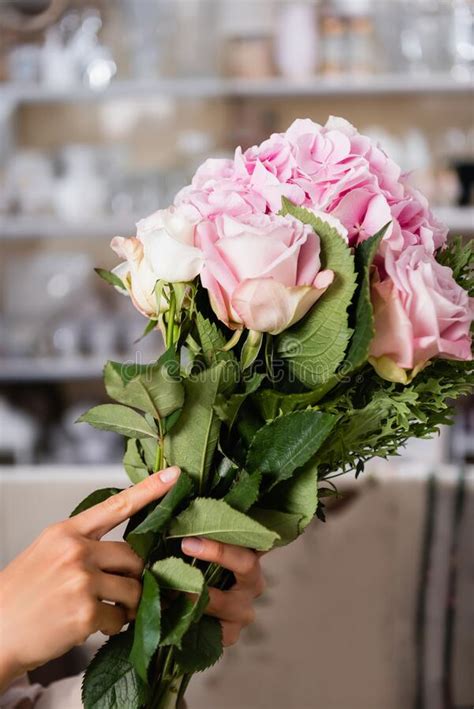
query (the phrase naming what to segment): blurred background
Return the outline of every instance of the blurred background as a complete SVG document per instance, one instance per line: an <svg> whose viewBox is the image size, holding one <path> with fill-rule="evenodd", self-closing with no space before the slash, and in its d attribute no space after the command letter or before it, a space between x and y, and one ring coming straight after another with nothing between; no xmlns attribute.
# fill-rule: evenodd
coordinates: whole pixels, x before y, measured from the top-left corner
<svg viewBox="0 0 474 709"><path fill-rule="evenodd" d="M455 234L474 231L473 4L465 0L327 0L319 2L247 0L2 0L0 14L0 237L1 243L0 310L0 460L10 463L99 463L119 459L121 450L113 437L71 426L78 412L102 396L101 371L105 358L148 359L156 355L159 339L153 336L134 346L144 324L127 302L98 281L92 266L110 267L117 261L108 244L115 234L132 235L137 219L171 203L178 189L189 182L196 167L205 157L231 155L236 145L248 147L304 115L323 123L330 114L344 116L362 130L382 142L389 155L401 164ZM462 406L458 426L439 450L444 459L464 459L474 452L466 449L470 414Z"/></svg>
<svg viewBox="0 0 474 709"><path fill-rule="evenodd" d="M105 399L100 374L106 359L149 361L157 356L161 341L155 333L137 343L145 323L130 305L94 276L93 266L112 267L117 261L108 244L114 234L132 235L137 219L169 204L205 157L231 155L236 145L250 146L302 116L324 123L329 115L341 115L381 143L431 201L436 214L448 224L451 234L473 235L474 229L474 2L468 0L0 0L0 460L3 484L3 561L7 561L52 517L67 513L84 491L119 478L122 443L115 436L72 423L86 408ZM468 398L458 404L455 426L435 440L411 444L400 460L384 468L387 481L379 507L393 524L415 525L420 555L424 549L424 515L439 514L444 549L449 549L461 522L456 495L466 490L465 466L474 459L474 404ZM435 701L414 669L425 635L407 638L405 660L392 679L358 669L346 643L347 662L340 657L340 641L320 659L318 679L333 689L317 705L300 693L267 694L270 707L304 709L406 708L419 699L417 709L472 705L474 689L457 665L457 686L463 699ZM332 543L338 560L347 557L347 579L337 579L347 589L370 545L358 520L372 488L366 484L358 513L342 511L335 527L343 532L319 532L288 564L300 569L306 588L313 588L303 554L326 554ZM254 632L255 662L268 667L267 691L281 660L275 659ZM444 587L437 585L438 611L444 619L451 570L448 551L441 564ZM410 547L411 540L391 533L373 557L398 559L401 537ZM201 697L204 706L217 709L243 706L234 696L213 704L209 697L221 681L217 675ZM451 501L433 511L428 491L432 472ZM376 566L387 600L399 587L382 561ZM447 668L440 659L427 685L446 690ZM334 605L334 580L321 590L318 573L313 584ZM314 632L328 624L323 602L313 622ZM336 667L350 673L345 696L338 682ZM380 659L381 637L373 638L372 668ZM28 531L14 531L17 514L31 521ZM366 602L370 589L359 588L360 598L349 602L350 609ZM409 614L419 610L415 577ZM474 660L473 647L464 639L462 657ZM250 709L268 707L263 695L254 706ZM287 620L291 611L285 605L279 611ZM238 682L253 684L244 671ZM403 622L393 621L401 638ZM449 632L436 646L445 648ZM341 614L351 626L355 616ZM415 481L407 496L407 479ZM288 604L295 590L287 587Z"/></svg>

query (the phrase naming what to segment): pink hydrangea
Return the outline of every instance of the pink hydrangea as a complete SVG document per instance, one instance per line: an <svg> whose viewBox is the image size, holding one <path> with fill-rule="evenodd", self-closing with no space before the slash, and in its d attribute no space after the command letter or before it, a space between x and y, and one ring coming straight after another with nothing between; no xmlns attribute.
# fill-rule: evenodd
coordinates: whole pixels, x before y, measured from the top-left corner
<svg viewBox="0 0 474 709"><path fill-rule="evenodd" d="M196 208L203 218L212 220L224 214L236 217L265 213L279 213L282 195L297 204L336 216L348 231L350 244L354 245L374 234L390 221L381 250L383 254L387 248L398 253L409 245L422 245L430 254L446 241L447 229L435 220L424 197L408 185L398 165L377 145L342 118L331 117L323 127L309 119L298 119L283 133L274 134L258 146L253 146L244 152L237 148L233 159L206 161L198 170L190 186L183 189L176 198L176 204L189 204Z"/></svg>

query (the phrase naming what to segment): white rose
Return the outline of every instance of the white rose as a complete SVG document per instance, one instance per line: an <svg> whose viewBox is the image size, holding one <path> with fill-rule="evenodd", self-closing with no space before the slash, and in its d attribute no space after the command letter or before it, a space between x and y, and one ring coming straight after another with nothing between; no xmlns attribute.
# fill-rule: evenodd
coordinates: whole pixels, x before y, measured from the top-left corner
<svg viewBox="0 0 474 709"><path fill-rule="evenodd" d="M157 319L160 314L167 310L167 303L165 298L161 298L159 304L155 292L157 277L144 255L144 246L137 238L126 238L118 236L111 241L111 247L124 261L116 267L113 271L122 281L136 309L148 318Z"/></svg>
<svg viewBox="0 0 474 709"><path fill-rule="evenodd" d="M165 210L159 210L148 217L139 221L137 225L137 238L143 245L145 259L158 279L170 282L185 282L193 280L200 272L203 260L201 250L195 246L195 227L199 219L189 208L172 206Z"/></svg>

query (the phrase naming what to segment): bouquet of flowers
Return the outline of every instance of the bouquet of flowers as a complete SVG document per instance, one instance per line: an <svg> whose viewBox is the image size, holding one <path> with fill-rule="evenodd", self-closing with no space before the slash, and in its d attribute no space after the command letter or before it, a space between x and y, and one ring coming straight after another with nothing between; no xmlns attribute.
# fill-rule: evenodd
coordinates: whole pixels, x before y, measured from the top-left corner
<svg viewBox="0 0 474 709"><path fill-rule="evenodd" d="M435 220L425 201L384 151L343 119L331 117L324 127L309 120L296 120L288 130L228 159L208 159L197 171L191 184L177 195L174 205L138 222L136 238L114 237L111 248L124 260L113 272L99 270L100 275L130 298L148 322L145 332L160 329L166 352L149 365L107 362L104 373L106 392L116 402L91 408L81 419L98 428L121 433L127 440L123 463L132 485L166 465L178 465L182 472L177 484L161 501L131 518L123 537L145 561L142 597L135 622L104 645L87 669L82 699L86 709L175 707L193 674L214 664L222 654L220 622L204 614L210 585L225 589L233 580L217 565L187 562L178 540L197 535L263 551L294 541L316 515L324 521L324 499L338 493L332 479L347 471L362 472L367 459L392 455L411 437L429 437L451 418L450 402L469 391L473 380L470 330L473 310L472 246L457 238L447 243L447 230ZM77 509L83 509L118 492L115 488L95 491Z"/></svg>

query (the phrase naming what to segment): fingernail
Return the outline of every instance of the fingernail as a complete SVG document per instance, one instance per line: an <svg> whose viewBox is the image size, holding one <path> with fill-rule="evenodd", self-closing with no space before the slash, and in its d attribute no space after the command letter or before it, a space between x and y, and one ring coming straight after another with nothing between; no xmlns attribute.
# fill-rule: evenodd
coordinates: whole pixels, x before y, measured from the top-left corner
<svg viewBox="0 0 474 709"><path fill-rule="evenodd" d="M182 544L182 549L185 553L190 555L199 554L203 549L203 541L198 537L194 537L192 538L187 538L183 539Z"/></svg>
<svg viewBox="0 0 474 709"><path fill-rule="evenodd" d="M179 477L180 473L180 469L175 466L162 470L159 474L161 481L165 483L169 483L175 480Z"/></svg>

